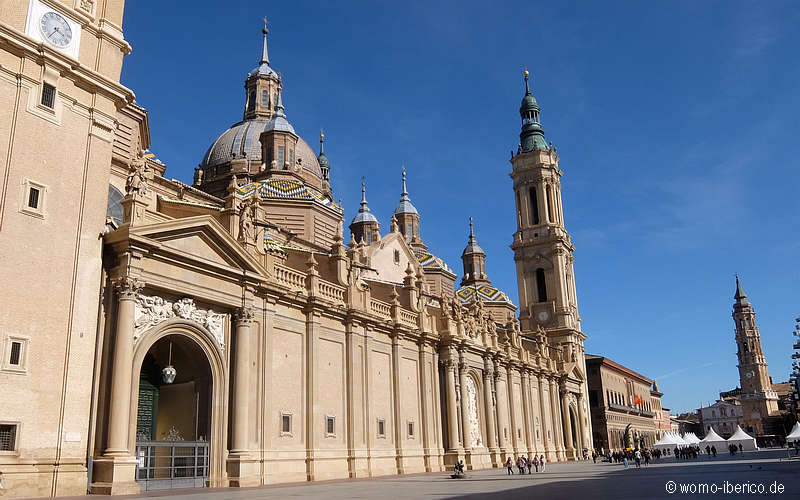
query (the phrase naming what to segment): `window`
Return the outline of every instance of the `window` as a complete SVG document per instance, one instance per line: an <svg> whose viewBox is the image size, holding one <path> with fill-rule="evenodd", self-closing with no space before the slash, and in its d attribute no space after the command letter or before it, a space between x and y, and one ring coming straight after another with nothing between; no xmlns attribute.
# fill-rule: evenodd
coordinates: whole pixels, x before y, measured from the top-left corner
<svg viewBox="0 0 800 500"><path fill-rule="evenodd" d="M46 187L43 185L28 179L23 179L21 196L20 201L20 211L24 213L38 217L43 218L45 214Z"/></svg>
<svg viewBox="0 0 800 500"><path fill-rule="evenodd" d="M28 340L24 338L12 337L7 337L3 349L3 358L0 366L3 370L15 372L25 372L27 363L27 352Z"/></svg>
<svg viewBox="0 0 800 500"><path fill-rule="evenodd" d="M17 443L16 441L18 424L0 424L0 452L13 452L17 450Z"/></svg>
<svg viewBox="0 0 800 500"><path fill-rule="evenodd" d="M504 427L504 438L507 439L508 437L507 428Z"/></svg>
<svg viewBox="0 0 800 500"><path fill-rule="evenodd" d="M413 225L410 223L408 224L407 225L407 230L408 240L411 241L414 237L413 229Z"/></svg>
<svg viewBox="0 0 800 500"><path fill-rule="evenodd" d="M285 147L283 146L278 146L278 148L277 166L282 169L284 167L285 157Z"/></svg>
<svg viewBox="0 0 800 500"><path fill-rule="evenodd" d="M261 99L261 105L264 107L269 107L269 94L267 90L262 90Z"/></svg>
<svg viewBox="0 0 800 500"><path fill-rule="evenodd" d="M414 437L414 422L412 421L408 421L407 424L408 433L408 437L413 439Z"/></svg>
<svg viewBox="0 0 800 500"><path fill-rule="evenodd" d="M289 162L290 166L293 166L294 164L294 151L295 150L291 149L289 151Z"/></svg>
<svg viewBox="0 0 800 500"><path fill-rule="evenodd" d="M54 109L55 103L56 90L54 86L47 83L43 83L42 89L41 104L47 108Z"/></svg>
<svg viewBox="0 0 800 500"><path fill-rule="evenodd" d="M283 436L287 435L291 436L292 413L286 413L282 412L280 416L281 416L281 435Z"/></svg>
<svg viewBox="0 0 800 500"><path fill-rule="evenodd" d="M335 416L331 416L330 415L326 416L326 437L335 437Z"/></svg>
<svg viewBox="0 0 800 500"><path fill-rule="evenodd" d="M394 250L394 262L395 264L399 264L400 262L400 254L399 250Z"/></svg>
<svg viewBox="0 0 800 500"><path fill-rule="evenodd" d="M378 419L377 422L377 437L380 438L384 438L386 437L385 426L385 420L383 419Z"/></svg>
<svg viewBox="0 0 800 500"><path fill-rule="evenodd" d="M29 187L29 191L27 204L29 208L36 210L38 209L39 205L40 192L41 192L40 188L36 187Z"/></svg>
<svg viewBox="0 0 800 500"><path fill-rule="evenodd" d="M256 93L257 92L253 91L249 93L248 100L248 108L247 106L248 111L252 111L255 109L256 101Z"/></svg>
<svg viewBox="0 0 800 500"><path fill-rule="evenodd" d="M539 224L540 221L539 216L538 204L537 200L536 189L537 188L533 187L529 189L530 206L531 210L530 215L530 222L534 225Z"/></svg>
<svg viewBox="0 0 800 500"><path fill-rule="evenodd" d="M552 194L551 187L548 183L545 188L545 199L547 211L548 222L554 222L552 203Z"/></svg>
<svg viewBox="0 0 800 500"><path fill-rule="evenodd" d="M518 439L521 439L521 430L522 429L518 428Z"/></svg>
<svg viewBox="0 0 800 500"><path fill-rule="evenodd" d="M535 273L538 299L538 302L547 302L547 297L546 286L544 268L538 268Z"/></svg>

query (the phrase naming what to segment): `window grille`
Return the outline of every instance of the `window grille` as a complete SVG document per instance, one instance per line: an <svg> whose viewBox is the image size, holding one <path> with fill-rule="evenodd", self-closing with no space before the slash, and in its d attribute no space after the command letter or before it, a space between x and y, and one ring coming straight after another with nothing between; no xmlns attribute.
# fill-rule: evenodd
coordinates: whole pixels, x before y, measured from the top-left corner
<svg viewBox="0 0 800 500"><path fill-rule="evenodd" d="M414 437L414 422L410 421L408 423L408 436L412 438Z"/></svg>
<svg viewBox="0 0 800 500"><path fill-rule="evenodd" d="M38 209L39 204L40 190L34 187L30 187L29 190L28 203L28 207L34 209Z"/></svg>
<svg viewBox="0 0 800 500"><path fill-rule="evenodd" d="M22 343L14 341L11 344L11 349L9 361L10 365L20 365L21 357Z"/></svg>
<svg viewBox="0 0 800 500"><path fill-rule="evenodd" d="M291 415L287 414L282 414L281 417L282 426L281 431L284 433L290 433L291 431Z"/></svg>
<svg viewBox="0 0 800 500"><path fill-rule="evenodd" d="M385 437L385 420L381 419L380 418L377 422L377 433L378 437Z"/></svg>
<svg viewBox="0 0 800 500"><path fill-rule="evenodd" d="M46 83L43 84L42 93L41 104L46 107L53 109L55 104L55 98L56 90L54 86Z"/></svg>
<svg viewBox="0 0 800 500"><path fill-rule="evenodd" d="M16 451L16 440L17 426L14 424L0 424L0 451Z"/></svg>
<svg viewBox="0 0 800 500"><path fill-rule="evenodd" d="M335 417L331 416L327 416L326 419L326 435L331 436L335 435Z"/></svg>

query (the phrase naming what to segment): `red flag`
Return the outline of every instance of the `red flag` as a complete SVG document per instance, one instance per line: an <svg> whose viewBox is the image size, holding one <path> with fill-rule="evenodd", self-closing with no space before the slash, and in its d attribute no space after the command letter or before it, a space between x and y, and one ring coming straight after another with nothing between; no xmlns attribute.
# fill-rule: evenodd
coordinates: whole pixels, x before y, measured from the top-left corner
<svg viewBox="0 0 800 500"><path fill-rule="evenodd" d="M637 395L635 395L634 400L634 404L642 405L643 403L641 397Z"/></svg>

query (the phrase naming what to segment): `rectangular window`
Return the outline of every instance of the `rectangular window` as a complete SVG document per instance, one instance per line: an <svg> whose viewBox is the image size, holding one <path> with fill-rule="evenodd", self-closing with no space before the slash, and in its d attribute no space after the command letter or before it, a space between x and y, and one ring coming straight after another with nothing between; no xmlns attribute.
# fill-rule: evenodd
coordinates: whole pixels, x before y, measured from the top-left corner
<svg viewBox="0 0 800 500"><path fill-rule="evenodd" d="M12 341L11 344L9 363L11 365L18 366L21 364L21 360L22 342L16 341Z"/></svg>
<svg viewBox="0 0 800 500"><path fill-rule="evenodd" d="M39 203L40 190L35 187L30 187L29 190L28 199L27 203L28 207L34 209L38 209Z"/></svg>
<svg viewBox="0 0 800 500"><path fill-rule="evenodd" d="M381 419L377 419L377 437L381 438L385 438L386 437L385 426L385 420Z"/></svg>
<svg viewBox="0 0 800 500"><path fill-rule="evenodd" d="M281 413L281 435L291 434L291 427L292 415L287 413Z"/></svg>
<svg viewBox="0 0 800 500"><path fill-rule="evenodd" d="M409 421L407 422L408 432L408 436L409 438L413 438L414 436L414 423L413 421Z"/></svg>
<svg viewBox="0 0 800 500"><path fill-rule="evenodd" d="M0 424L0 451L16 451L16 446L17 424Z"/></svg>
<svg viewBox="0 0 800 500"><path fill-rule="evenodd" d="M295 150L291 149L289 151L289 162L290 166L293 166L294 164L294 151Z"/></svg>
<svg viewBox="0 0 800 500"><path fill-rule="evenodd" d="M284 167L285 155L285 147L283 146L278 146L278 150L277 165L280 170Z"/></svg>
<svg viewBox="0 0 800 500"><path fill-rule="evenodd" d="M41 104L47 108L54 109L55 102L56 90L54 86L43 82Z"/></svg>
<svg viewBox="0 0 800 500"><path fill-rule="evenodd" d="M267 90L262 90L262 93L261 104L264 108L269 106L269 94Z"/></svg>
<svg viewBox="0 0 800 500"><path fill-rule="evenodd" d="M335 435L335 417L333 416L326 416L326 437L334 437Z"/></svg>

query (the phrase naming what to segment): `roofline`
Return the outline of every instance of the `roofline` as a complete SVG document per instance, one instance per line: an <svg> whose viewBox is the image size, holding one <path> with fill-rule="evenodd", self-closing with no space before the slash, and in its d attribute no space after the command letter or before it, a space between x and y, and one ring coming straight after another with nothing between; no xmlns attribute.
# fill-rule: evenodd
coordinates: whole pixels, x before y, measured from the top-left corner
<svg viewBox="0 0 800 500"><path fill-rule="evenodd" d="M592 361L596 364L603 364L638 378L643 381L648 382L651 387L653 383L653 379L651 379L612 360L607 357L587 354L585 356L586 361Z"/></svg>

